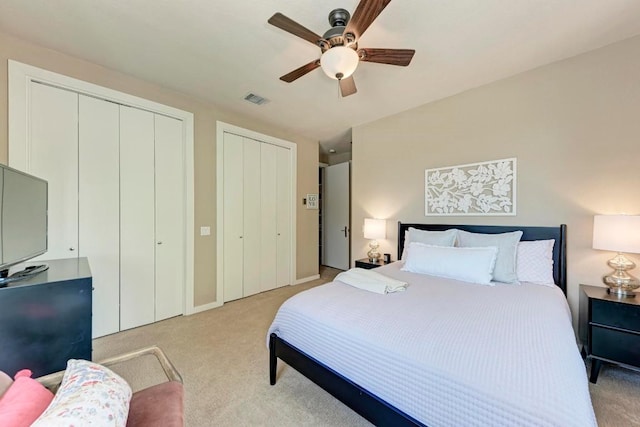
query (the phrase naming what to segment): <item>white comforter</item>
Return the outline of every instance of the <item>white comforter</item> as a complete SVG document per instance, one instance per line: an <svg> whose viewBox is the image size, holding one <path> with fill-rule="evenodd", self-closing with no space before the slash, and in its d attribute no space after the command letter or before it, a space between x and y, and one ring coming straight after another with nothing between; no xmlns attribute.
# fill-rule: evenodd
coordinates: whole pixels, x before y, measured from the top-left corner
<svg viewBox="0 0 640 427"><path fill-rule="evenodd" d="M336 281L301 293L291 298L281 306L269 330L289 343L413 417L431 427L446 426L596 426L585 369L576 344L568 306L560 288L532 284L483 286L401 271L399 262L375 270L410 284L405 292L386 294L368 292Z"/></svg>

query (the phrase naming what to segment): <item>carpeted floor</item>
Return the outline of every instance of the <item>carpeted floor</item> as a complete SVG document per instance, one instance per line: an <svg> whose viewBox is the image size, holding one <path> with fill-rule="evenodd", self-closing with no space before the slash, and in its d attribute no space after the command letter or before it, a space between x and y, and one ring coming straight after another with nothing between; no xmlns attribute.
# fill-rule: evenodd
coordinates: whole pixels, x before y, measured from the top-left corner
<svg viewBox="0 0 640 427"><path fill-rule="evenodd" d="M370 426L366 421L291 368L280 362L277 385L270 387L268 376L268 353L266 345L266 332L279 306L290 296L328 281L336 274L338 270L324 269L320 279L306 284L282 288L225 304L223 307L187 317L178 317L94 340L92 357L96 360L153 344L160 346L168 355L184 378L186 396L185 405L187 426ZM593 403L599 425L603 427L640 426L640 373L606 365L602 368L597 385L590 385ZM118 367L117 371L130 382L134 390L146 387L163 379L159 365L150 357Z"/></svg>

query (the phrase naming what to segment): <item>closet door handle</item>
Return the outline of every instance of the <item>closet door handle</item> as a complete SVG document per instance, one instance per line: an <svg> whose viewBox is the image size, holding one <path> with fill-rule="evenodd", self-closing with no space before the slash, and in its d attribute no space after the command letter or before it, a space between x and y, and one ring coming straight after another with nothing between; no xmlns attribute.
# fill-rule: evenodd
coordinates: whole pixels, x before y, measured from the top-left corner
<svg viewBox="0 0 640 427"><path fill-rule="evenodd" d="M75 251L75 248L71 247L70 246L69 251Z"/></svg>
<svg viewBox="0 0 640 427"><path fill-rule="evenodd" d="M158 241L157 243L158 245L162 245L163 242L162 241Z"/></svg>

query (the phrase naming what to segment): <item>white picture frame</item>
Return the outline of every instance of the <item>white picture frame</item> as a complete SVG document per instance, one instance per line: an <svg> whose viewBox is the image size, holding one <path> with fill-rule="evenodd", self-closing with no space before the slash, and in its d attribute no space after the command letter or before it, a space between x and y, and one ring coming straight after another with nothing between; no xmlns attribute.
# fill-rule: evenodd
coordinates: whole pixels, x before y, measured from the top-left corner
<svg viewBox="0 0 640 427"><path fill-rule="evenodd" d="M425 170L425 216L516 216L516 196L517 158L512 158L445 167Z"/></svg>
<svg viewBox="0 0 640 427"><path fill-rule="evenodd" d="M318 194L307 194L306 201L306 208L309 209L318 209Z"/></svg>

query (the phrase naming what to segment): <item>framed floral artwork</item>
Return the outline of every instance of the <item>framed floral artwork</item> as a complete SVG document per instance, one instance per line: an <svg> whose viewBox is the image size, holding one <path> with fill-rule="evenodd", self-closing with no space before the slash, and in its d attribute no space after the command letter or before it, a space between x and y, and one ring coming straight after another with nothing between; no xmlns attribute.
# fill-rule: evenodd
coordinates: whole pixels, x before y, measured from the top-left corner
<svg viewBox="0 0 640 427"><path fill-rule="evenodd" d="M510 158L463 165L425 170L425 216L516 216L516 158Z"/></svg>

